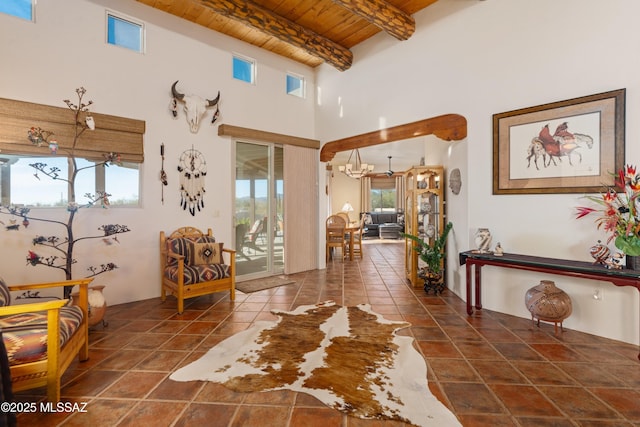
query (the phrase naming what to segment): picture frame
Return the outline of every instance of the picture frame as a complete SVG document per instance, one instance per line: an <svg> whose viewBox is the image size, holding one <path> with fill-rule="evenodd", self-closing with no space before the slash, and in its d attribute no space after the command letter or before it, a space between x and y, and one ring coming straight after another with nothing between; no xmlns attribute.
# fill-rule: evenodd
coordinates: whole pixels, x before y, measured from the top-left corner
<svg viewBox="0 0 640 427"><path fill-rule="evenodd" d="M599 193L607 186L615 185L615 174L624 167L625 147L625 104L626 88L607 92L500 113L493 115L493 194Z"/></svg>

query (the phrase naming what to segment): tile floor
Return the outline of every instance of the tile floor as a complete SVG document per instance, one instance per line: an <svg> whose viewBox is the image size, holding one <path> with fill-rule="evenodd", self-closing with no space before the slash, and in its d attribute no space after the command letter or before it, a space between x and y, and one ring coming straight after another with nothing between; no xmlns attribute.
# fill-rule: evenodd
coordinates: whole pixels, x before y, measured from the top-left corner
<svg viewBox="0 0 640 427"><path fill-rule="evenodd" d="M413 326L405 332L414 336L415 344L427 361L429 386L433 393L455 413L464 426L640 426L640 366L637 347L569 330L556 337L552 325L532 326L531 321L484 310L468 318L463 300L447 291L441 296L427 296L422 289L408 287L403 279L403 244L367 241L363 260L330 263L327 269L294 275L296 284L251 294L239 293L233 304L223 294L191 300L182 315L177 315L175 298L162 303L159 298L109 307L107 313L108 327L95 327L90 334L90 360L83 363L74 362L63 378L62 397L66 402L87 402L87 413L23 414L18 417L19 426L175 426L198 425L221 426L312 426L393 426L402 424L393 422L365 421L344 416L304 394L285 392L238 394L216 384L200 382L179 383L167 379L172 371L198 358L222 339L246 328L258 319L274 319L269 309L292 309L297 306L331 300L347 306L367 302L388 318L409 321ZM43 399L44 389L18 394L21 401L34 401Z"/></svg>

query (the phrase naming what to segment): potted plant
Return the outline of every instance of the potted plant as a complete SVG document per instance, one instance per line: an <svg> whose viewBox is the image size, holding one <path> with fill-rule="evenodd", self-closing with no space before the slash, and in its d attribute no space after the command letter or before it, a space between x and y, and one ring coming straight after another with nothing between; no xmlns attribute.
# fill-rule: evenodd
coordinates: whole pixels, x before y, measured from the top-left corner
<svg viewBox="0 0 640 427"><path fill-rule="evenodd" d="M420 237L414 235L403 233L404 237L414 241L418 245L413 245L413 249L418 253L420 259L426 263L426 267L418 275L425 280L425 292L435 284L443 282L442 271L442 261L445 256L445 246L448 234L454 225L449 221L445 226L440 236L435 239L431 242ZM434 289L437 293L438 288ZM440 289L442 292L443 285Z"/></svg>

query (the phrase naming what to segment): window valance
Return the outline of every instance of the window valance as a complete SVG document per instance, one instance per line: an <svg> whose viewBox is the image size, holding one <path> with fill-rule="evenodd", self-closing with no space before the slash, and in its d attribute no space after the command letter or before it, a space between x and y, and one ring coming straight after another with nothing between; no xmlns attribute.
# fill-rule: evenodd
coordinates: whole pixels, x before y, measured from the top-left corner
<svg viewBox="0 0 640 427"><path fill-rule="evenodd" d="M0 153L11 154L46 156L50 154L49 150L32 144L27 137L28 130L32 127L39 127L46 131L53 132L58 143L60 155L68 154L72 147L75 129L73 113L66 107L56 107L8 99L0 98ZM145 125L144 121L90 112L95 124L95 130L86 130L79 139L74 152L75 156L97 161L104 159L103 155L109 153L119 153L123 162L142 163L144 159L143 144L143 137L145 130Z"/></svg>

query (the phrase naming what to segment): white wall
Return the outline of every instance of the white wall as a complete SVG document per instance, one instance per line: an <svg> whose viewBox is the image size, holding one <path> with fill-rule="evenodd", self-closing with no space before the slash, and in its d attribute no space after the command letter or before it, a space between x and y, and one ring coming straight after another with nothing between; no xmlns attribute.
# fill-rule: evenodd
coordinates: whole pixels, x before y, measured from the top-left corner
<svg viewBox="0 0 640 427"><path fill-rule="evenodd" d="M160 288L158 235L160 230L171 231L180 226L211 227L220 241L231 243L233 232L233 179L235 172L231 138L217 137L217 125L223 123L308 138L314 138L314 74L309 68L211 31L133 1L39 0L37 7L37 23L33 23L0 14L0 97L64 107L63 99L73 99L77 87L84 86L87 90L87 99L95 101L92 111L138 119L146 121L145 160L141 171L143 207L133 209L123 208L84 210L76 217L76 235L94 234L99 225L107 223L127 224L132 231L119 236L120 245L104 246L100 240L80 242L76 248L77 261L73 277L84 277L87 266L114 261L120 268L96 278L96 283L106 284L105 295L110 305L159 296ZM48 224L33 221L28 229L17 232L2 231L1 274L9 284L64 278L61 272L43 267L26 267L25 258L34 235L58 233ZM179 155L192 147L202 152L207 162L205 209L193 217L179 206L179 178L177 168ZM197 135L190 133L181 110L177 120L173 120L168 108L171 96L170 85L180 79L179 87L182 91L212 98L221 90L220 119L212 126L208 114ZM105 7L146 23L146 54L140 54L105 43ZM258 77L255 87L231 78L231 57L233 51L257 59ZM285 74L289 71L306 76L310 95L305 100L285 94ZM164 192L165 203L161 203L161 185L159 179L161 142L166 146L165 168L169 183ZM49 212L44 215L65 215L64 211Z"/></svg>
<svg viewBox="0 0 640 427"><path fill-rule="evenodd" d="M590 261L588 250L598 239L607 239L589 220L575 221L575 207L581 203L580 194L558 195L492 195L492 114L623 88L627 89L626 114L626 161L637 165L640 158L640 146L634 142L640 137L639 124L635 121L640 103L639 57L630 53L638 44L640 29L635 21L640 11L640 3L634 0L612 0L607 2L576 0L489 0L441 0L415 15L417 30L408 41L400 42L383 33L354 48L354 65L343 74L323 64L318 70L317 80L320 102L317 112L318 136L321 141L329 141L447 113L459 113L468 119L468 136L464 141L451 144L449 157L443 161L447 169L461 168L463 184L459 196L448 193L448 214L455 227L449 247L449 282L455 292L464 297L465 271L457 265L457 253L472 247L471 236L478 227L488 227L507 252ZM484 268L483 300L485 308L525 317L530 316L523 303L525 291L545 277L553 280L573 298L574 313L565 322L566 327L638 344L639 307L637 289L598 282L501 269ZM604 300L597 302L590 297L597 286L603 288Z"/></svg>

